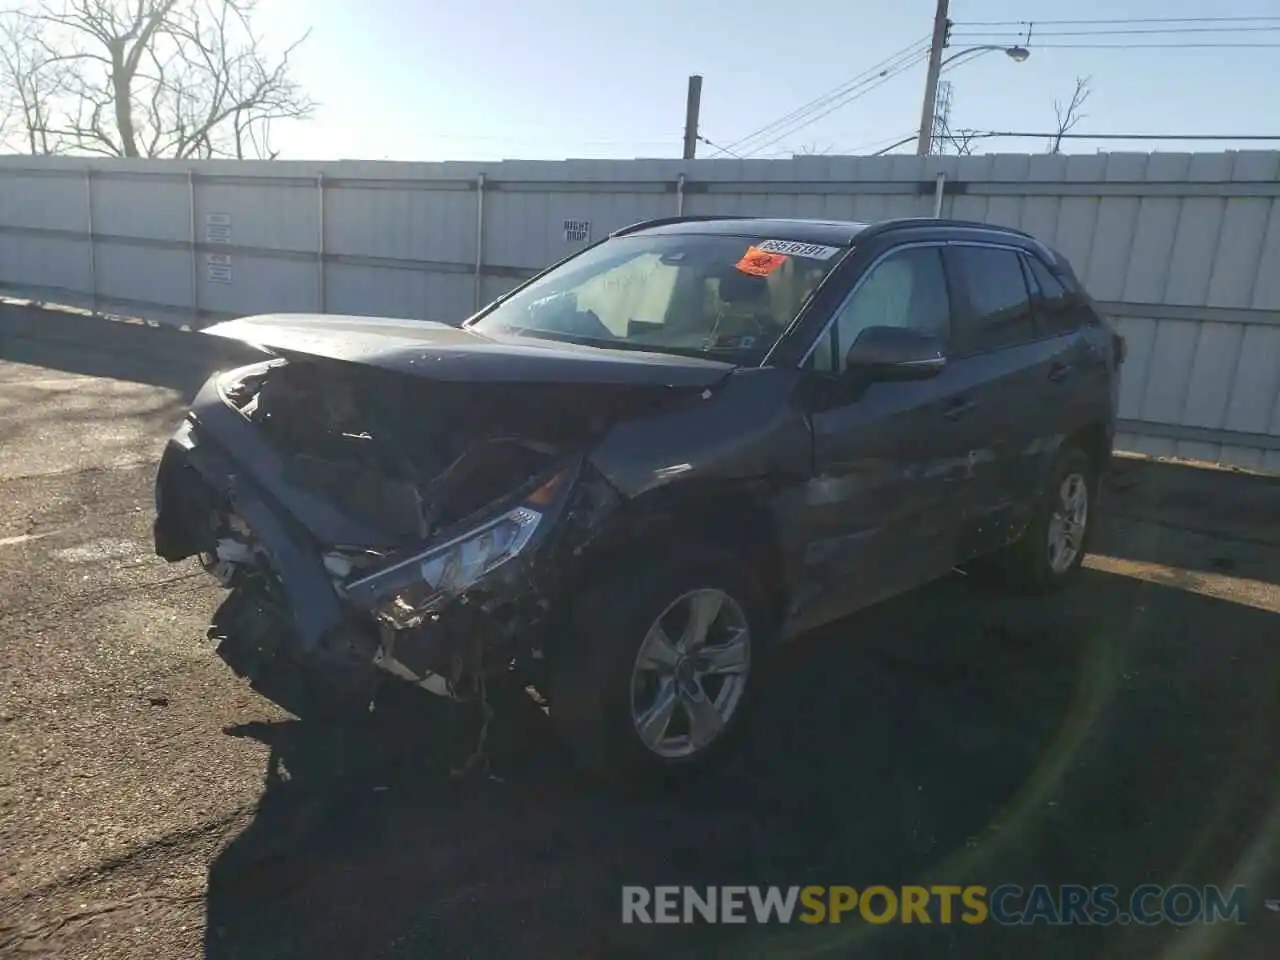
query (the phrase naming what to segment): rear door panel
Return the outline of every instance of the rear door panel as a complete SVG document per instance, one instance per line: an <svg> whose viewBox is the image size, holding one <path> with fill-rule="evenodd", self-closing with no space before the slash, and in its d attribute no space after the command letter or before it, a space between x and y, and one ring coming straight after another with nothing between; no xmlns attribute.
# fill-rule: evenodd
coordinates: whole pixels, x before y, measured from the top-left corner
<svg viewBox="0 0 1280 960"><path fill-rule="evenodd" d="M1067 282L1074 286L1074 278L1060 279L1034 254L1024 254L1038 330L1048 348L1042 366L1037 405L1048 422L1046 443L1040 457L1038 479L1046 477L1060 445L1067 437L1088 426L1110 420L1111 379L1110 332L1088 304L1081 291L1068 289Z"/></svg>
<svg viewBox="0 0 1280 960"><path fill-rule="evenodd" d="M1060 347L1040 337L1034 325L1032 304L1017 250L1008 247L962 243L947 247L948 269L962 291L954 346L955 364L970 371L977 410L971 436L976 455L974 488L961 525L959 552L963 560L998 548L1020 529L1038 479L1038 465L1051 438L1052 413L1045 407L1044 379Z"/></svg>

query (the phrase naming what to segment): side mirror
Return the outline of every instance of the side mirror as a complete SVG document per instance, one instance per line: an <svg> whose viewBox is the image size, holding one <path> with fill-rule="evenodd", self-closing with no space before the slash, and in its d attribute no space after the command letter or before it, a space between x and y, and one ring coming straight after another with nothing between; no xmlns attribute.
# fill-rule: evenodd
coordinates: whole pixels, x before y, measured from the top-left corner
<svg viewBox="0 0 1280 960"><path fill-rule="evenodd" d="M926 379L937 375L946 365L943 343L939 337L913 330L895 327L877 326L864 329L849 349L845 363L847 374L875 380L909 380Z"/></svg>

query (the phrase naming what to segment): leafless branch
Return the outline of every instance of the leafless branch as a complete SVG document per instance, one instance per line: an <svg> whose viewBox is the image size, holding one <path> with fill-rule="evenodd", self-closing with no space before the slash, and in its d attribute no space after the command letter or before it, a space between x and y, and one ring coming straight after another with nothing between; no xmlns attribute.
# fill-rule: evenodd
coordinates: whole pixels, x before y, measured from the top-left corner
<svg viewBox="0 0 1280 960"><path fill-rule="evenodd" d="M829 144L825 146L820 146L814 141L810 141L796 148L794 152L794 156L822 156L829 155L833 150L833 146Z"/></svg>
<svg viewBox="0 0 1280 960"><path fill-rule="evenodd" d="M21 137L21 150L35 154L57 153L50 141L47 128L53 102L65 71L65 64L45 51L38 42L38 32L30 22L6 15L0 22L0 145L16 148L17 142L10 138Z"/></svg>
<svg viewBox="0 0 1280 960"><path fill-rule="evenodd" d="M952 129L949 124L944 122L936 137L938 153L943 154L951 153L964 156L972 155L981 140L980 131L966 128Z"/></svg>
<svg viewBox="0 0 1280 960"><path fill-rule="evenodd" d="M274 56L251 26L257 0L34 0L32 10L0 13L0 24L6 32L0 39L0 118L12 113L25 115L32 153L81 152L130 157L276 156L269 146L271 121L306 119L316 106L291 76L292 58L307 33ZM40 80L40 110L23 112L19 105L30 97L32 75ZM23 41L8 43L9 33Z"/></svg>
<svg viewBox="0 0 1280 960"><path fill-rule="evenodd" d="M1050 142L1048 152L1052 154L1060 154L1063 135L1071 131L1086 115L1081 111L1091 94L1091 77L1085 77L1077 77L1074 90L1069 103L1064 106L1061 101L1055 100L1053 105L1056 119L1056 134Z"/></svg>
<svg viewBox="0 0 1280 960"><path fill-rule="evenodd" d="M960 129L953 131L947 130L947 141L956 154L965 156L972 155L980 139L978 135L979 131L967 129Z"/></svg>
<svg viewBox="0 0 1280 960"><path fill-rule="evenodd" d="M952 129L947 118L940 116L935 135L935 146L939 154L952 153L965 156L972 155L982 139L979 131L967 128Z"/></svg>

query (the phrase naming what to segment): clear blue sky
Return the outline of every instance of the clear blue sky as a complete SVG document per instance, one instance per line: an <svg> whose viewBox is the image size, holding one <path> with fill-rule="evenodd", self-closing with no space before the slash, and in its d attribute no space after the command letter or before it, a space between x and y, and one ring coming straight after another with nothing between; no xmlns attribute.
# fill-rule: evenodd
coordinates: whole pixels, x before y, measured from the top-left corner
<svg viewBox="0 0 1280 960"><path fill-rule="evenodd" d="M687 75L704 75L701 133L725 146L813 99L929 34L935 0L542 0L263 0L258 21L271 40L282 41L310 26L313 33L298 55L296 76L322 105L313 122L277 128L274 138L284 157L418 160L595 157L679 157ZM953 86L952 127L1041 130L1054 125L1053 100L1069 98L1076 76L1091 75L1093 91L1078 132L1217 133L1280 134L1280 28L1271 33L1049 38L1047 33L1085 27L1038 25L1031 36L1031 57L1020 65L998 53L985 54L946 73ZM955 51L975 43L1017 43L1011 27L966 27L965 22L1139 17L1280 16L1280 0L1129 0L1123 6L1103 0L951 0ZM918 64L822 119L756 152L756 156L782 156L807 148L825 152L867 152L907 135L918 125L925 66ZM1215 150L1244 144L1102 143L1070 143L1068 150ZM1271 49L1130 49L1131 43L1275 43ZM1014 152L1043 149L1043 143L990 140L984 150ZM1059 49L1049 43L1116 43L1117 49ZM715 152L700 144L699 157Z"/></svg>

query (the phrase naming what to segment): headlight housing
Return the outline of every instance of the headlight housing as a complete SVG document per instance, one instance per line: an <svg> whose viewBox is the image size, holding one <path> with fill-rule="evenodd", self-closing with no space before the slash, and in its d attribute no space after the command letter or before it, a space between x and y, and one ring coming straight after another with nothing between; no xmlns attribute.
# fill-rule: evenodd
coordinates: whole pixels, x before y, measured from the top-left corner
<svg viewBox="0 0 1280 960"><path fill-rule="evenodd" d="M498 516L387 568L348 584L345 591L349 597L368 606L378 619L395 629L409 629L419 625L446 601L471 588L483 578L524 551L544 522L547 507L557 500L569 472L562 470L517 505Z"/></svg>

